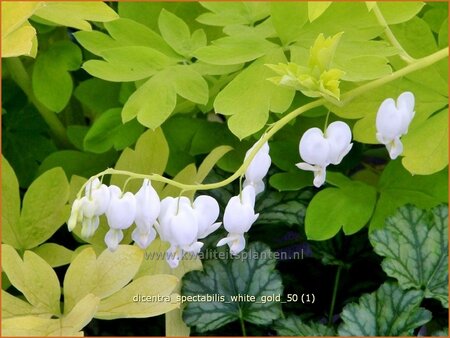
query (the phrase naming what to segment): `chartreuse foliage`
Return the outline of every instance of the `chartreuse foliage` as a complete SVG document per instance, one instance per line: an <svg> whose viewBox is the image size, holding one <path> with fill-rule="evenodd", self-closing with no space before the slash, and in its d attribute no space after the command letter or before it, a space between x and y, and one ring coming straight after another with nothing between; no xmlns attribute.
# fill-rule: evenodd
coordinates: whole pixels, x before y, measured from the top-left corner
<svg viewBox="0 0 450 338"><path fill-rule="evenodd" d="M282 295L282 284L280 274L274 269L275 261L268 246L258 242L249 245L246 251L234 259L226 260L214 260L206 262L202 271L191 272L183 279L182 296L195 296L220 295L226 298L222 300L216 298L212 301L203 300L188 303L183 313L183 318L188 325L196 327L198 331L203 332L215 329L235 320L246 321L260 325L267 325L281 316L281 304L277 302L264 302L264 296ZM239 296L255 296L255 301L232 299Z"/></svg>
<svg viewBox="0 0 450 338"><path fill-rule="evenodd" d="M60 305L61 289L55 272L44 260L31 251L25 250L22 259L12 246L2 243L2 267L14 287L22 293L26 301L12 295L2 290L2 335L39 336L57 335L68 336L83 334L79 331L90 322L93 317L107 319L130 317L134 318L155 316L169 311L178 307L176 296L173 292L178 282L175 276L163 274L148 275L134 278L143 260L143 251L135 246L123 245L114 254L106 250L97 257L92 248L86 248L80 251L70 265L65 275L63 291L64 301L63 312ZM160 295L174 298L172 302L129 302L138 293L155 296Z"/></svg>
<svg viewBox="0 0 450 338"><path fill-rule="evenodd" d="M150 317L166 312L166 336L185 335L213 330L226 332L240 323L245 335L245 321L250 334L308 335L414 335L426 328L426 334L446 334L439 312L442 305L448 308L447 223L448 185L448 4L437 2L186 2L16 2L2 2L2 104L2 281L2 335L79 335L92 318L103 319ZM131 230L125 230L123 244L114 254L105 251L104 235L109 228L103 215L94 237L82 241L80 227L74 228L74 239L61 232L77 193L90 176L105 174L105 180L135 194L147 174L160 197L185 195L191 198L205 188L223 207L239 190L238 180L250 162L244 162L245 154L258 138L269 142L272 165L264 193L259 194L255 206L260 218L246 236L248 248L265 254L270 248L255 239L280 247L293 236L303 242L305 233L311 248L315 273L329 272L322 265L336 265L345 286L337 275L328 326L321 324L326 309L295 304L282 305L276 302L163 303L129 302L133 295L192 295L217 293L225 296L282 294L283 287L273 259L208 260L203 267L200 259L183 259L177 269L171 270L163 259L152 258L147 254L164 255L168 246L157 238L145 253L131 245ZM344 121L351 127L353 147L339 166L329 165L326 184L320 191L312 188L313 173L299 170L299 139L312 126L324 130L335 120ZM415 116L401 140L404 148L400 158L390 162L385 148L377 145L375 121L381 102L409 90L415 96ZM374 252L382 256L383 276L369 281L362 276L343 277L361 261L370 265ZM278 265L287 291L292 280L303 287L289 261ZM326 297L331 287L327 280L320 292ZM214 237L205 242L206 249L217 244ZM336 326L331 318L340 312L341 322ZM348 300L375 289L352 304Z"/></svg>
<svg viewBox="0 0 450 338"><path fill-rule="evenodd" d="M37 52L37 41L35 28L29 23L28 19L34 19L38 21L44 20L45 23L72 27L83 30L91 30L92 26L86 20L104 22L113 20L118 17L116 13L106 5L102 3L83 3L47 2L41 1L33 3L23 2L17 3L2 3L2 57L12 57L22 55L26 55L35 57Z"/></svg>

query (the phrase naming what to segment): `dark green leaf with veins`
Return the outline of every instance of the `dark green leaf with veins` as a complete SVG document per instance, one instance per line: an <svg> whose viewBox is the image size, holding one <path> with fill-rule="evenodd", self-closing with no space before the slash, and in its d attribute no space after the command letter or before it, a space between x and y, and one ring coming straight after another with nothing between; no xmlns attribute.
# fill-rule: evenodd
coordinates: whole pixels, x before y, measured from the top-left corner
<svg viewBox="0 0 450 338"><path fill-rule="evenodd" d="M424 290L425 298L434 298L440 300L443 305L448 308L448 239L447 235L448 219L448 205L441 205L428 212L409 205L398 210L395 215L387 219L385 227L372 233L370 239L376 253L385 257L382 263L383 270L390 276L397 279L403 289L415 289Z"/></svg>
<svg viewBox="0 0 450 338"><path fill-rule="evenodd" d="M205 262L203 271L195 271L188 273L183 280L182 295L186 296L211 295L218 294L225 297L224 301L189 302L183 313L183 318L187 325L196 327L198 331L203 332L216 329L226 324L239 319L259 325L268 325L281 316L281 304L276 302L261 303L261 296L276 295L281 295L283 290L280 274L275 269L275 259L270 257L270 250L268 246L259 242L255 242L247 246L248 256L241 256L231 260L212 260ZM257 301L249 301L245 302L233 300L230 298L237 295L254 296ZM254 259L257 254L260 259Z"/></svg>

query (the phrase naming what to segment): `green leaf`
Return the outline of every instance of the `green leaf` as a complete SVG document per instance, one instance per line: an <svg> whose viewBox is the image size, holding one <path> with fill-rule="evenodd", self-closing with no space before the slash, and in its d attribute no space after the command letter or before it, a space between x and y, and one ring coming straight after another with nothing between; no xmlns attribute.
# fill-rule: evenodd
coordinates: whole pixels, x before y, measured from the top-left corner
<svg viewBox="0 0 450 338"><path fill-rule="evenodd" d="M92 318L98 306L99 299L90 293L82 300L78 304L70 313L59 319L52 319L33 316L14 317L2 321L2 334L6 334L8 336L82 336L83 332L78 331L88 324Z"/></svg>
<svg viewBox="0 0 450 338"><path fill-rule="evenodd" d="M281 113L288 109L294 97L294 89L278 87L266 79L271 76L271 70L264 64L271 63L286 62L285 57L281 49L276 49L271 54L260 59L253 63L233 79L217 96L214 102L214 108L217 114L231 115L228 120L229 129L237 136L242 139L260 130L266 123L269 116L269 111Z"/></svg>
<svg viewBox="0 0 450 338"><path fill-rule="evenodd" d="M322 190L314 196L309 205L306 212L305 225L305 229L308 239L315 240L325 240L331 238L337 234L342 227L345 234L348 235L355 233L362 229L369 221L376 203L376 190L371 186L361 182L355 181L348 181L347 183L337 188L329 188Z"/></svg>
<svg viewBox="0 0 450 338"><path fill-rule="evenodd" d="M256 211L260 214L255 224L275 224L293 226L303 225L307 206L311 198L311 191L306 190L291 192L281 193L267 189L258 198L258 202L256 205Z"/></svg>
<svg viewBox="0 0 450 338"><path fill-rule="evenodd" d="M277 46L257 36L249 35L239 35L237 36L226 37L213 41L212 44L205 47L200 48L193 53L193 56L203 62L215 65L233 65L248 62L256 59L264 55Z"/></svg>
<svg viewBox="0 0 450 338"><path fill-rule="evenodd" d="M402 138L404 149L402 163L405 168L413 175L427 175L435 173L443 169L448 166L448 127L448 108L434 115L420 126L410 130L407 135Z"/></svg>
<svg viewBox="0 0 450 338"><path fill-rule="evenodd" d="M412 19L418 14L425 4L424 2L415 1L413 2L382 2L376 3L382 13L384 18L389 25L398 24Z"/></svg>
<svg viewBox="0 0 450 338"><path fill-rule="evenodd" d="M139 46L127 46L108 49L101 52L101 55L106 61L94 60L89 60L83 64L83 69L93 76L109 81L117 82L128 81L134 81L148 78L167 66L175 64L177 60L167 56L158 50L149 47Z"/></svg>
<svg viewBox="0 0 450 338"><path fill-rule="evenodd" d="M423 18L428 24L434 33L439 33L443 23L447 20L448 16L448 5L444 5L443 7L436 8L432 8L425 12L423 16Z"/></svg>
<svg viewBox="0 0 450 338"><path fill-rule="evenodd" d="M296 40L300 34L302 28L308 19L308 4L305 2L271 2L271 17L273 25L277 33L284 45L286 45Z"/></svg>
<svg viewBox="0 0 450 338"><path fill-rule="evenodd" d="M2 303L1 302L2 310L2 320L9 318L14 317L24 316L32 314L36 309L31 305L27 302L10 294L2 289L1 291ZM44 311L43 317L49 317L52 316ZM37 312L36 315L40 315Z"/></svg>
<svg viewBox="0 0 450 338"><path fill-rule="evenodd" d="M271 186L279 191L296 191L302 189L306 187L311 186L313 179L312 173L305 171L301 171L299 170L294 172L276 173L270 177L269 182Z"/></svg>
<svg viewBox="0 0 450 338"><path fill-rule="evenodd" d="M146 46L155 49L169 57L173 58L180 59L179 55L175 53L162 37L144 25L133 20L121 18L121 19L106 23L105 27L110 35L120 44L127 46Z"/></svg>
<svg viewBox="0 0 450 338"><path fill-rule="evenodd" d="M282 295L282 283L280 275L275 269L275 260L270 256L271 252L267 245L257 242L249 245L247 251L240 254L241 259L238 258L226 261L222 260L209 260L204 265L204 271L189 272L183 279L182 296L202 296L218 294L224 297L224 301L211 301L203 300L188 303L183 313L184 321L190 326L195 326L199 332L206 332L220 327L239 318L257 325L267 325L281 316L281 304L276 302L261 303L261 297L271 295ZM236 301L231 298L239 295L254 296L256 301ZM241 258L246 254L246 259ZM256 254L259 259L254 258Z"/></svg>
<svg viewBox="0 0 450 338"><path fill-rule="evenodd" d="M37 313L56 315L60 315L60 297L61 295L59 282L55 272L44 260L34 253L30 251L25 251L23 261L13 247L6 244L2 244L2 267L13 286L21 292L32 306L36 308Z"/></svg>
<svg viewBox="0 0 450 338"><path fill-rule="evenodd" d="M118 19L118 15L107 5L101 2L55 2L46 3L46 5L39 8L34 14L38 17L45 20L61 25L76 28L83 30L91 30L91 25L86 21L106 22Z"/></svg>
<svg viewBox="0 0 450 338"><path fill-rule="evenodd" d="M94 316L97 311L100 300L99 298L92 294L88 294L76 304L74 308L67 314L61 319L61 326L63 331L68 329L74 332L78 332L90 322Z"/></svg>
<svg viewBox="0 0 450 338"><path fill-rule="evenodd" d="M404 169L399 160L389 162L384 170L379 180L378 189L380 193L380 197L377 203L370 225L370 230L377 229L383 227L386 218L394 214L398 208L408 203L413 204L420 208L431 208L443 203L448 203L448 170L443 170L435 174L426 176L416 175L412 175Z"/></svg>
<svg viewBox="0 0 450 338"><path fill-rule="evenodd" d="M37 99L49 109L56 112L62 111L69 101L72 94L73 84L69 71L73 71L78 69L82 60L81 50L74 43L67 41L60 41L51 45L49 49L44 52L40 52L37 58L33 69L32 78L32 83L33 91Z"/></svg>
<svg viewBox="0 0 450 338"><path fill-rule="evenodd" d="M72 310L76 304L86 296L91 293L100 298L103 299L112 295L121 289L130 282L138 270L143 258L143 251L139 248L135 246L125 245L120 245L118 249L114 253L106 249L97 258L92 248L87 248L82 251L74 258L67 271L64 280L64 310L66 313Z"/></svg>
<svg viewBox="0 0 450 338"><path fill-rule="evenodd" d="M203 182L203 181L216 164L226 153L230 152L233 148L229 146L224 145L218 147L214 149L208 154L199 167L197 173L195 180L199 184Z"/></svg>
<svg viewBox="0 0 450 338"><path fill-rule="evenodd" d="M112 166L115 163L117 156L115 152L109 152L102 154L96 154L72 150L61 150L53 153L47 157L44 160L39 168L39 172L45 172L45 171L55 167L62 167L67 177L71 177L73 175L77 175L85 177L90 177L107 168Z"/></svg>
<svg viewBox="0 0 450 338"><path fill-rule="evenodd" d="M413 330L431 320L431 313L426 309L419 307L423 297L422 292L414 290L404 291L396 284L392 283L384 283L376 292L364 295L360 298L358 303L352 303L345 306L341 315L343 322L339 327L338 334L342 336L408 336L413 335Z"/></svg>
<svg viewBox="0 0 450 338"><path fill-rule="evenodd" d="M412 288L423 291L426 298L435 298L448 308L448 238L447 234L448 216L448 206L444 205L435 208L430 211L418 209L409 205L399 209L395 215L388 218L384 227L371 233L370 240L376 253L385 257L382 263L383 270L390 276L397 279L401 288L407 290Z"/></svg>
<svg viewBox="0 0 450 338"><path fill-rule="evenodd" d="M191 39L191 35L189 27L184 21L175 15L168 11L164 9L162 9L159 16L158 25L162 36L167 43L179 54L188 57L192 50ZM205 37L205 45L206 43L206 35Z"/></svg>
<svg viewBox="0 0 450 338"><path fill-rule="evenodd" d="M55 168L46 172L35 180L31 185L24 196L20 221L18 225L20 240L23 249L33 248L51 237L54 233L68 218L69 210L66 205L69 194L69 185L66 176L61 168Z"/></svg>
<svg viewBox="0 0 450 338"><path fill-rule="evenodd" d="M173 292L179 281L177 277L170 275L153 275L138 278L111 296L101 301L98 310L95 315L96 318L101 319L134 318L144 318L156 316L170 311L179 307L178 295ZM139 299L139 297L150 297L151 301Z"/></svg>
<svg viewBox="0 0 450 338"><path fill-rule="evenodd" d="M436 51L437 51L437 44L429 25L422 19L415 16L414 18L406 22L396 25L391 26L392 31L396 38L405 50L413 57L417 58L424 57ZM419 4L414 2L410 4Z"/></svg>
<svg viewBox="0 0 450 338"><path fill-rule="evenodd" d="M226 26L236 24L242 24L251 25L263 19L269 15L269 4L264 2L200 2L201 5L211 11L211 13L205 13L197 17L197 21L205 25L220 26Z"/></svg>
<svg viewBox="0 0 450 338"><path fill-rule="evenodd" d="M334 329L323 324L316 322L310 322L306 323L298 316L292 315L286 318L281 319L276 322L274 327L276 331L279 336L334 336L335 334Z"/></svg>
<svg viewBox="0 0 450 338"><path fill-rule="evenodd" d="M154 129L158 127L168 118L175 108L177 99L177 94L193 102L201 104L206 104L208 100L208 85L201 75L187 66L180 65L164 69L151 78L140 87L131 96L124 106L122 113L122 118L125 123L137 116L138 121L145 126Z"/></svg>
<svg viewBox="0 0 450 338"><path fill-rule="evenodd" d="M39 2L34 3L26 2L12 2L2 4L2 14L1 19L2 23L1 27L2 33L1 47L2 57L11 57L25 55L35 57L37 45L36 30L29 23L27 19L43 4Z"/></svg>
<svg viewBox="0 0 450 338"><path fill-rule="evenodd" d="M21 248L22 246L18 229L20 214L20 203L19 186L18 181L13 169L7 160L2 156L2 210L2 242L10 245L16 248Z"/></svg>
<svg viewBox="0 0 450 338"><path fill-rule="evenodd" d="M115 169L120 170L129 170L137 173L146 174L163 174L169 157L169 147L163 132L159 128L154 131L148 130L139 137L134 150L128 148L123 151L115 166ZM127 186L129 191L137 192L143 183L138 180L132 180ZM111 183L121 187L126 182L126 177L115 175L111 179ZM158 182L152 182L153 187L158 191L161 189L162 185Z"/></svg>
<svg viewBox="0 0 450 338"><path fill-rule="evenodd" d="M333 3L329 1L317 2L313 2L309 1L308 4L308 17L310 22L312 22L321 16L328 8L328 7Z"/></svg>
<svg viewBox="0 0 450 338"><path fill-rule="evenodd" d="M37 254L42 258L52 267L57 267L66 265L70 263L72 259L73 255L73 251L68 249L63 246L53 243L45 243L34 249L32 251Z"/></svg>
<svg viewBox="0 0 450 338"><path fill-rule="evenodd" d="M85 149L94 153L102 153L107 151L113 147L117 150L121 150L134 143L135 143L144 130L144 127L134 120L122 124L121 113L121 108L113 108L106 111L96 119L85 136L83 144Z"/></svg>
<svg viewBox="0 0 450 338"><path fill-rule="evenodd" d="M91 78L80 83L74 91L74 96L96 116L98 116L107 110L113 108L121 106L118 99L120 90L120 85L116 83L112 83L95 78Z"/></svg>

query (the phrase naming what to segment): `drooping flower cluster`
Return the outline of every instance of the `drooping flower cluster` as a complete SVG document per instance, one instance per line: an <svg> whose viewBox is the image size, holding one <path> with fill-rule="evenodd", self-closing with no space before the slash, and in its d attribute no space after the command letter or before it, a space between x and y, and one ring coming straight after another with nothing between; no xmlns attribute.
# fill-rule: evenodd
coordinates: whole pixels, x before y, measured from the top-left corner
<svg viewBox="0 0 450 338"><path fill-rule="evenodd" d="M299 148L300 156L306 162L301 162L295 165L299 168L304 170L313 171L314 175L314 186L319 187L324 184L326 177L326 167L330 164L336 165L340 163L345 155L351 150L353 144L351 142L351 131L348 125L341 121L337 121L330 124L324 133L318 128L311 128L304 133L300 141Z"/></svg>
<svg viewBox="0 0 450 338"><path fill-rule="evenodd" d="M220 227L221 222L216 222L220 212L218 203L213 197L204 195L199 196L192 202L186 197L167 197L161 200L149 180L145 179L141 187L137 193L123 192L116 185L106 186L97 177L87 183L84 196L77 199L73 202L71 215L68 221L69 232L73 230L77 224L82 224L81 234L85 239L93 236L99 225L99 217L105 214L109 227L104 239L107 246L111 251L115 251L124 236L123 231L131 227L134 222L136 226L132 233L132 239L141 249L146 249L159 234L160 238L170 244L166 257L169 265L173 268L177 267L184 254L189 253L195 255L199 253L204 244L198 240L203 239L215 231ZM232 254L237 254L245 248L244 233L248 231L259 215L254 213L256 189L260 192L264 190L263 179L270 166L269 147L267 143L257 153L251 162L246 172L245 187L240 195L231 198L225 209L224 224L229 234L226 238L219 241L218 245L229 244Z"/></svg>
<svg viewBox="0 0 450 338"><path fill-rule="evenodd" d="M145 179L140 189L136 194L125 192L115 185L106 186L97 177L88 181L84 190L84 196L78 198L73 202L71 214L67 223L70 232L80 223L82 237L88 238L93 236L99 225L99 217L105 215L109 225L109 229L105 236L105 242L110 250L115 251L124 236L123 231L136 224L131 236L134 242L143 249L147 248L157 236L170 244L166 257L169 265L176 268L185 253L198 254L204 244L200 241L218 229L222 223L217 221L220 212L218 203L212 196L199 195L193 202L186 197L167 197L161 200L149 180ZM228 234L218 242L217 246L229 245L231 255L237 255L246 247L245 235L259 216L255 211L256 195L264 191L265 186L263 180L271 165L268 143L266 141L254 156L247 168L241 193L231 198L226 205L223 219L224 227ZM353 147L351 130L345 122L337 121L330 124L324 132L317 128L311 128L304 133L299 144L300 155L304 162L296 163L297 168L314 172L313 186L319 187L325 183L327 165L338 165ZM390 98L383 101L378 111L376 120L377 138L380 143L385 144L392 159L398 157L403 149L400 137L406 134L410 123L414 116L414 95L408 91L398 97L397 102ZM246 152L246 161L256 145Z"/></svg>
<svg viewBox="0 0 450 338"><path fill-rule="evenodd" d="M385 145L389 153L391 159L396 159L403 151L403 145L400 139L401 136L405 135L408 131L409 126L415 114L414 108L415 102L414 95L410 92L404 92L398 97L396 102L391 97L383 101L378 110L376 120L376 130L377 128L376 138L380 143Z"/></svg>

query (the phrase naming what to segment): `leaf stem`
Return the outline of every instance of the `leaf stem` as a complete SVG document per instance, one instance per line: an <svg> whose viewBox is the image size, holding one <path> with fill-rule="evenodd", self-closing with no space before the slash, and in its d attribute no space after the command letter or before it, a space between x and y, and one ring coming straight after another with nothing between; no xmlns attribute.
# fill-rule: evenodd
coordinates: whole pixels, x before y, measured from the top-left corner
<svg viewBox="0 0 450 338"><path fill-rule="evenodd" d="M238 317L240 318L240 322L242 333L243 336L247 336L246 331L244 320L242 317L243 316Z"/></svg>
<svg viewBox="0 0 450 338"><path fill-rule="evenodd" d="M333 290L332 299L331 303L330 308L328 319L328 326L331 327L333 322L333 316L335 305L337 293L339 282L341 271L343 266L341 265L339 265L336 273L335 278Z"/></svg>
<svg viewBox="0 0 450 338"><path fill-rule="evenodd" d="M384 29L387 38L391 44L395 47L400 50L400 57L405 61L410 64L416 61L416 59L415 59L408 54L396 38L385 19L383 15L376 2L374 2L373 5L373 9L372 9L379 23Z"/></svg>
<svg viewBox="0 0 450 338"><path fill-rule="evenodd" d="M245 172L253 159L265 142L291 121L303 113L314 108L324 105L328 102L324 97L310 102L296 109L282 117L282 118L268 127L266 131L257 142L248 156L234 174L224 180L214 183L193 185L180 183L157 174L138 174L133 172L109 168L92 177L91 179L109 174L125 175L136 178L146 178L150 180L165 183L179 188L185 191L200 190L208 190L220 188L227 185L242 176ZM417 70L425 68L443 59L449 55L448 47L423 58L417 60L403 68L384 77L369 82L342 95L340 103L332 101L332 103L341 106L346 104L355 98L367 92L404 76ZM79 198L85 185L90 181L87 181L78 193Z"/></svg>
<svg viewBox="0 0 450 338"><path fill-rule="evenodd" d="M66 148L73 148L67 137L66 130L64 126L55 113L47 108L36 99L32 89L31 79L19 57L14 57L12 58L4 58L3 60L10 73L11 77L28 97L30 101L35 107L46 123L54 136L57 143Z"/></svg>

